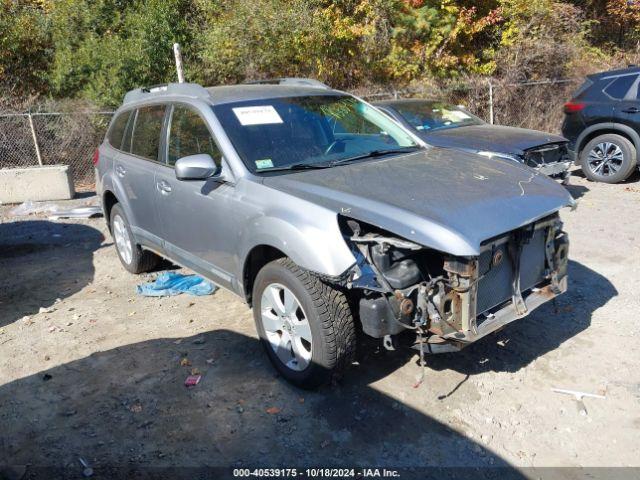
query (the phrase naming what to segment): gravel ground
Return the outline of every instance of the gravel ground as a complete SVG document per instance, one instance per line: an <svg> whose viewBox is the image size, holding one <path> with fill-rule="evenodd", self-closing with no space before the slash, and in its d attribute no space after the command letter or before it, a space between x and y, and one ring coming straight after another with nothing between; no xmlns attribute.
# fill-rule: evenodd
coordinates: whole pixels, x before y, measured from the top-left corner
<svg viewBox="0 0 640 480"><path fill-rule="evenodd" d="M570 189L579 202L577 211L562 213L571 240L570 291L559 299L459 353L430 357L423 385L412 388L420 372L416 355L409 351L382 352L374 342L361 345L359 361L340 384L313 392L298 390L276 376L258 342L249 308L226 290L207 297L144 298L135 294L135 285L152 279L157 273L133 277L121 267L103 219L48 221L44 215L9 219L7 205L0 212L0 464L28 465L26 479L37 465L64 468L81 478L81 456L100 478L118 469L155 467L331 465L517 467L576 466L640 466L640 381L639 364L640 200L638 176L622 185L594 184L574 174ZM551 392L555 387L601 394L605 399L585 398L586 416L571 396ZM187 390L182 383L194 367L203 375L201 383ZM92 199L84 198L66 204L81 204Z"/></svg>

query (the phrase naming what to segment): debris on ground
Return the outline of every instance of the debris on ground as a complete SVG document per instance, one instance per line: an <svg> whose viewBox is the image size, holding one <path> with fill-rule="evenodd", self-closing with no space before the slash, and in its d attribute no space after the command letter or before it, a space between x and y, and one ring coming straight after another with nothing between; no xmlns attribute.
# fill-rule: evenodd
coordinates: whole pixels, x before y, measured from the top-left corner
<svg viewBox="0 0 640 480"><path fill-rule="evenodd" d="M201 375L189 375L185 380L184 385L187 387L193 387L197 385L200 381L201 379Z"/></svg>
<svg viewBox="0 0 640 480"><path fill-rule="evenodd" d="M270 407L265 410L267 414L273 415L277 414L281 412L281 409L278 407L272 406L274 407Z"/></svg>
<svg viewBox="0 0 640 480"><path fill-rule="evenodd" d="M103 214L102 208L99 206L87 206L83 207L79 207L65 210L54 209L53 214L48 217L49 220L56 220L64 218L93 218L102 216Z"/></svg>
<svg viewBox="0 0 640 480"><path fill-rule="evenodd" d="M589 393L565 389L553 388L552 391L556 393L565 394L573 396L577 403L578 408L580 415L587 415L587 410L583 400L585 397L603 399L607 398L603 395Z"/></svg>
<svg viewBox="0 0 640 480"><path fill-rule="evenodd" d="M197 275L185 275L174 272L165 272L157 277L155 281L145 284L136 286L137 293L144 296L151 296L156 297L177 295L182 293L186 293L196 296L211 295L217 288L212 283Z"/></svg>
<svg viewBox="0 0 640 480"><path fill-rule="evenodd" d="M52 213L56 211L58 207L52 203L42 203L30 201L26 201L21 204L13 208L9 213L10 216L27 216L32 214L45 213Z"/></svg>
<svg viewBox="0 0 640 480"><path fill-rule="evenodd" d="M50 202L35 202L28 200L10 210L8 215L16 217L27 216L35 214L50 214L48 217L49 220L56 220L66 218L92 218L102 216L103 212L101 206L97 205L88 205L72 208L65 208Z"/></svg>
<svg viewBox="0 0 640 480"><path fill-rule="evenodd" d="M79 457L79 461L84 468L83 471L83 476L88 478L92 476L93 474L93 470L85 459L81 457Z"/></svg>

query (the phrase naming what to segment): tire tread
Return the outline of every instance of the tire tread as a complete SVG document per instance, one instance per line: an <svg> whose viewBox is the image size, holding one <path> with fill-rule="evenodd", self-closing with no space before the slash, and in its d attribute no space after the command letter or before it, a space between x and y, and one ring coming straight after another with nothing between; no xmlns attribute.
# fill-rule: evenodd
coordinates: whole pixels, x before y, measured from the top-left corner
<svg viewBox="0 0 640 480"><path fill-rule="evenodd" d="M344 293L328 284L311 272L300 267L286 256L275 261L295 275L304 286L310 295L321 322L321 327L325 333L329 363L327 367L332 371L330 382L338 380L355 358L356 342L356 335L354 321L347 298Z"/></svg>

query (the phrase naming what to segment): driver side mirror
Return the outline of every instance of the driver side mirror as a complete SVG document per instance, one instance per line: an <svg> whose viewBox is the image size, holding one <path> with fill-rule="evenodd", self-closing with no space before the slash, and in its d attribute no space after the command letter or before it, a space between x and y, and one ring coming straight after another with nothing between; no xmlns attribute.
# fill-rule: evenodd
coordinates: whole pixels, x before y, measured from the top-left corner
<svg viewBox="0 0 640 480"><path fill-rule="evenodd" d="M177 160L175 164L175 175L178 180L204 180L220 174L222 170L215 163L212 157L208 154L198 154L194 155L186 156Z"/></svg>

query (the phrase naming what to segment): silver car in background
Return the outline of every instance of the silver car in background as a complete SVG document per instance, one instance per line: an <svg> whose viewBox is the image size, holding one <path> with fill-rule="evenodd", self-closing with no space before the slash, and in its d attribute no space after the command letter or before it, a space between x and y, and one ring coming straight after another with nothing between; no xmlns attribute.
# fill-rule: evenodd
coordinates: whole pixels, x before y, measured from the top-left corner
<svg viewBox="0 0 640 480"><path fill-rule="evenodd" d="M193 84L173 84L128 92L95 156L98 189L120 260L126 269L136 274L153 268L160 256L192 270L242 297L253 309L257 331L271 362L287 380L309 389L331 380L353 361L357 330L381 340L386 348L393 349L398 333L415 332L415 347L425 352L455 351L521 317L567 289L568 240L558 216L559 209L574 204L566 189L523 165L425 145L418 137L361 99L323 86L290 84L284 85L243 85L206 88Z"/></svg>

